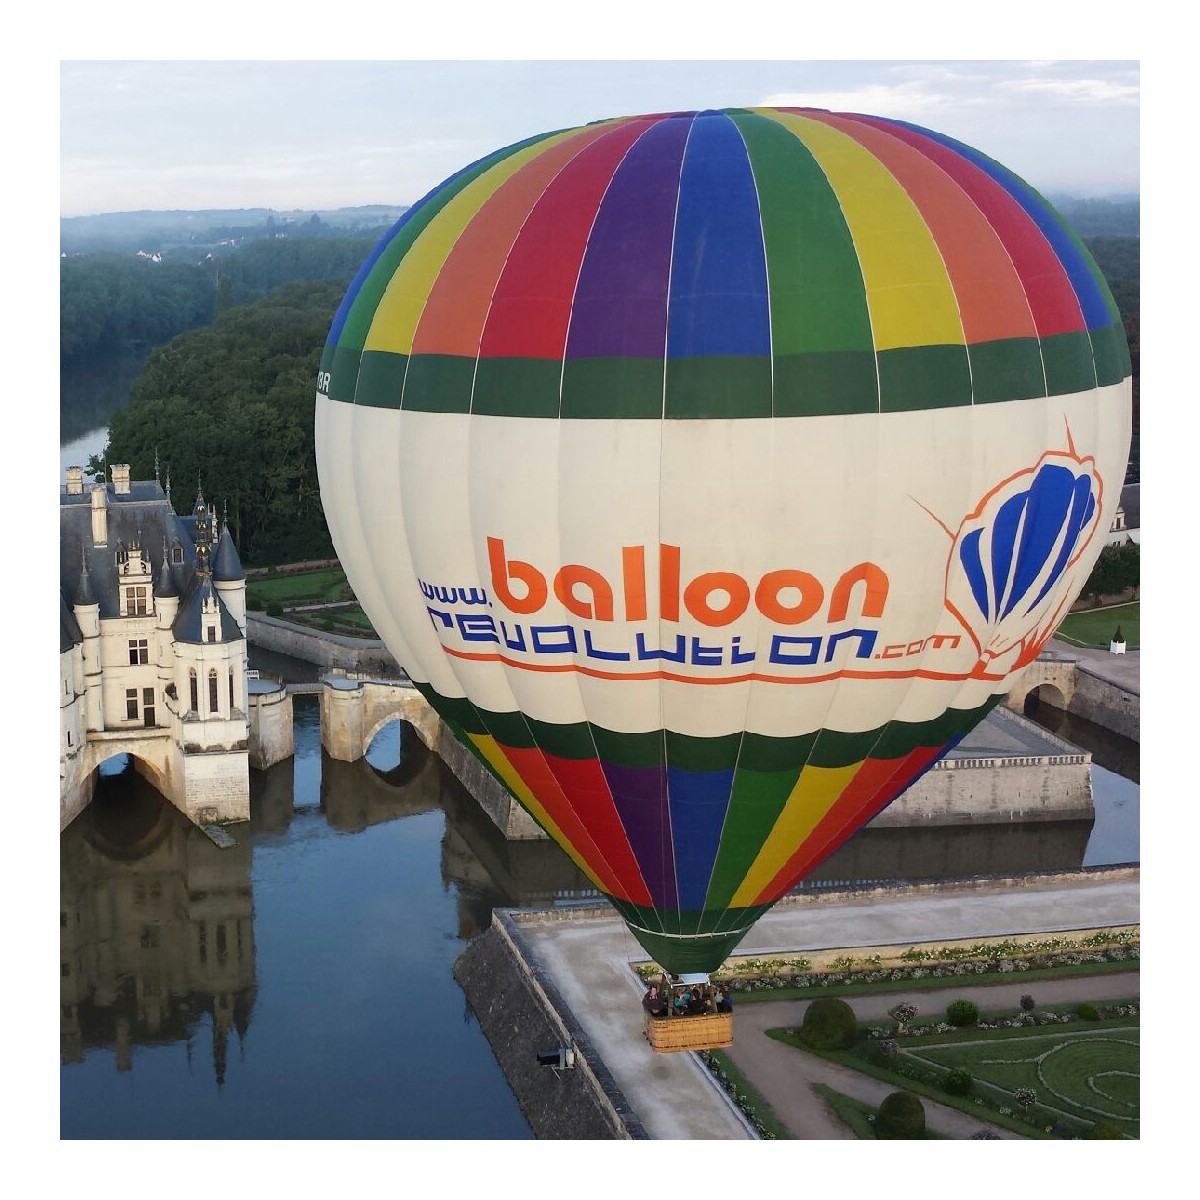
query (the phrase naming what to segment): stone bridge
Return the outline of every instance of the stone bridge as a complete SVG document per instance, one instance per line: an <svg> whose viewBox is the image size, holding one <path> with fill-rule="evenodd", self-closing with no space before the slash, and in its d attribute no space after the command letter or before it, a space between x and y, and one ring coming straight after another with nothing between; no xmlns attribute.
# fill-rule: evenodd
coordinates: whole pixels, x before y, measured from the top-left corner
<svg viewBox="0 0 1200 1200"><path fill-rule="evenodd" d="M440 757L480 804L505 836L514 840L546 838L546 834L470 750L463 746L411 682L335 676L324 677L320 693L321 744L332 760L354 763L365 755L375 736L390 722L397 720L410 724L425 747Z"/></svg>
<svg viewBox="0 0 1200 1200"><path fill-rule="evenodd" d="M1011 691L1006 702L1007 707L1019 713L1024 712L1026 701L1031 693L1037 692L1039 700L1065 711L1070 711L1076 691L1078 660L1055 653L1045 653L1029 666L1021 680Z"/></svg>

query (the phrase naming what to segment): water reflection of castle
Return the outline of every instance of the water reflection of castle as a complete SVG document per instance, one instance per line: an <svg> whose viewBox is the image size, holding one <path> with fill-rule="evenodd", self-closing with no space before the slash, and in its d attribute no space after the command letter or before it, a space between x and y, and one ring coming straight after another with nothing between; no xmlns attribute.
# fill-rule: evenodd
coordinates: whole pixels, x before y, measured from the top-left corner
<svg viewBox="0 0 1200 1200"><path fill-rule="evenodd" d="M251 771L251 821L235 828L237 845L221 850L132 772L106 789L61 836L61 1051L63 1062L79 1062L90 1049L113 1049L118 1070L132 1070L134 1046L192 1042L206 1020L211 1022L215 1079L222 1082L231 1032L246 1037L256 993L251 865L254 838L285 832L295 816L295 760L290 758L267 771ZM601 897L571 859L550 841L508 841L438 757L427 751L409 725L399 726L399 765L379 771L365 759L346 764L321 754L320 807L329 828L350 835L380 824L439 811L445 814L439 854L442 878L456 893L459 937L472 938L489 926L492 908L600 901ZM1080 869L1093 823L1081 821L864 829L801 885L807 890L874 882L910 881Z"/></svg>
<svg viewBox="0 0 1200 1200"><path fill-rule="evenodd" d="M217 1083L223 1082L230 1032L245 1038L255 1000L255 956L249 844L220 849L135 774L106 789L103 783L94 803L62 834L60 884L61 1060L78 1063L90 1049L113 1049L118 1070L133 1069L133 1046L191 1042L206 1017L211 1023L213 1065Z"/></svg>

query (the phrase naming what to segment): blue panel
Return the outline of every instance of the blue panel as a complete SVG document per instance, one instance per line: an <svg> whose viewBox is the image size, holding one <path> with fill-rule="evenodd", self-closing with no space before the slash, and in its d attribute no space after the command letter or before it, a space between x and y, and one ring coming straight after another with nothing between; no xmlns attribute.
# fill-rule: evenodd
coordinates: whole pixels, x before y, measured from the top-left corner
<svg viewBox="0 0 1200 1200"><path fill-rule="evenodd" d="M766 268L757 192L744 143L734 123L724 113L699 113L692 126L683 163L671 270L667 353L669 358L723 355L769 355L771 350Z"/></svg>
<svg viewBox="0 0 1200 1200"><path fill-rule="evenodd" d="M1055 252L1068 276L1078 299L1088 328L1100 329L1111 325L1114 319L1103 290L1084 254L1058 216L1038 193L1016 175L978 151L956 140L909 122L895 121L897 125L925 136L947 147L975 165L1007 191L1035 223Z"/></svg>
<svg viewBox="0 0 1200 1200"><path fill-rule="evenodd" d="M681 910L700 910L704 908L709 882L715 862L733 784L734 770L698 772L668 767L667 780L679 905Z"/></svg>
<svg viewBox="0 0 1200 1200"><path fill-rule="evenodd" d="M976 529L967 534L962 541L959 552L960 559L977 605L986 619L990 619L992 615L988 602L985 572L982 565L980 547L983 531Z"/></svg>

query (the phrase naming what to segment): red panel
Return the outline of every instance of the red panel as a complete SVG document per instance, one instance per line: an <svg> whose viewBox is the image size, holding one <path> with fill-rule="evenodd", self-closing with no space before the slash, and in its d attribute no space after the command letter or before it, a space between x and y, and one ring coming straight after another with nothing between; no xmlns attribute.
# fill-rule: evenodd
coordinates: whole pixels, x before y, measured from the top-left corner
<svg viewBox="0 0 1200 1200"><path fill-rule="evenodd" d="M583 148L610 132L604 125L581 132L542 152L508 178L487 200L461 233L434 283L414 335L413 354L431 353L475 357L479 350L481 336L493 292L513 244L527 216L552 180Z"/></svg>
<svg viewBox="0 0 1200 1200"><path fill-rule="evenodd" d="M547 763L546 757L536 748L512 748L502 745L501 749L521 778L580 856L585 860L596 874L605 892L623 899L633 899L621 885L617 874L589 833Z"/></svg>
<svg viewBox="0 0 1200 1200"><path fill-rule="evenodd" d="M940 251L959 307L967 343L1036 336L1033 315L1013 263L992 226L960 188L936 163L913 147L866 124L831 114L810 114L860 143L888 169L915 205Z"/></svg>
<svg viewBox="0 0 1200 1200"><path fill-rule="evenodd" d="M794 854L752 903L772 903L785 894L895 798L933 761L942 753L943 747L930 748L920 747L901 759L867 760L842 794Z"/></svg>
<svg viewBox="0 0 1200 1200"><path fill-rule="evenodd" d="M855 121L879 129L919 150L955 180L975 203L998 234L1013 262L1025 288L1040 337L1086 330L1086 324L1071 282L1053 249L1020 204L997 182L949 148L914 131L874 118L856 116Z"/></svg>
<svg viewBox="0 0 1200 1200"><path fill-rule="evenodd" d="M620 889L613 894L641 905L653 906L653 901L631 848L601 765L597 760L567 759L545 754L545 760L570 802L572 809L620 882Z"/></svg>
<svg viewBox="0 0 1200 1200"><path fill-rule="evenodd" d="M582 152L556 177L533 209L515 243L496 288L480 347L481 357L522 357L562 360L576 283L593 220L609 182L628 149L656 121L640 119L621 125Z"/></svg>

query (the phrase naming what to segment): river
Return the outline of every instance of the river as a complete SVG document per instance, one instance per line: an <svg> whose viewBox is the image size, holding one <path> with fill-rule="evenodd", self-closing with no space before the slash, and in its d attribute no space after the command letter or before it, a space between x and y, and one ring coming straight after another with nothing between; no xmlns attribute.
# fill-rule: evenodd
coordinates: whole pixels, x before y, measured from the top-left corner
<svg viewBox="0 0 1200 1200"><path fill-rule="evenodd" d="M61 1137L68 1139L526 1139L531 1131L450 971L457 955L489 922L493 907L577 903L595 896L574 864L550 842L507 843L453 777L408 728L393 723L376 738L366 761L336 763L320 751L318 698L296 697L296 757L265 772L252 772L252 821L233 828L239 845L221 851L130 771L104 778L95 802L61 835ZM816 871L806 887L826 887L856 881L1056 870L1136 859L1136 828L1098 791L1096 821L1007 826L863 831Z"/></svg>

